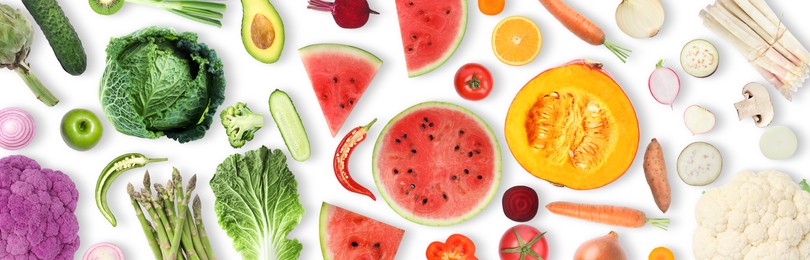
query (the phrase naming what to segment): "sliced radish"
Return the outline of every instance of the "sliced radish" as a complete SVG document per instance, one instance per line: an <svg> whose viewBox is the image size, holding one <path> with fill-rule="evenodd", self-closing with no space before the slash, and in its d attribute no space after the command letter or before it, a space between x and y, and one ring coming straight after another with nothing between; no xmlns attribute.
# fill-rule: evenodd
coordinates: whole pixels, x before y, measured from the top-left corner
<svg viewBox="0 0 810 260"><path fill-rule="evenodd" d="M82 259L85 260L124 260L125 258L120 248L113 244L104 242L106 243L98 243L91 246L85 253Z"/></svg>
<svg viewBox="0 0 810 260"><path fill-rule="evenodd" d="M677 171L679 176L684 183L694 186L704 186L710 184L716 180L721 173L723 164L722 157L718 149L709 143L701 142L694 142L687 146L680 154L677 161Z"/></svg>
<svg viewBox="0 0 810 260"><path fill-rule="evenodd" d="M651 93L655 100L662 104L671 105L679 94L680 86L680 81L678 75L670 68L662 66L663 60L660 60L656 65L656 69L650 74L648 81L648 86Z"/></svg>
<svg viewBox="0 0 810 260"><path fill-rule="evenodd" d="M716 122L715 115L709 110L697 105L694 105L687 107L684 113L684 121L686 126L693 135L705 133L711 130L714 126Z"/></svg>
<svg viewBox="0 0 810 260"><path fill-rule="evenodd" d="M700 39L696 39L687 43L682 49L680 57L681 65L685 72L697 78L703 78L712 75L717 69L719 62L719 53L713 44L705 40Z"/></svg>
<svg viewBox="0 0 810 260"><path fill-rule="evenodd" d="M795 152L797 148L797 138L795 134L791 129L784 126L775 126L767 129L760 138L760 148L763 155L767 158L774 160L782 160L790 158Z"/></svg>

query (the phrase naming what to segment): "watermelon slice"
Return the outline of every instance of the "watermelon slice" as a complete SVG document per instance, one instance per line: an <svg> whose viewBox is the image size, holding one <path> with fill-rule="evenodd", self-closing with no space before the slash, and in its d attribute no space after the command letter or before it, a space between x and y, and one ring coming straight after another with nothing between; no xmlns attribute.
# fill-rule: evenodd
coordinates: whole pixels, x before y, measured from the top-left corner
<svg viewBox="0 0 810 260"><path fill-rule="evenodd" d="M414 106L405 110L392 119L381 132L374 149L373 160L373 177L381 195L391 208L404 218L419 224L435 226L446 226L462 222L472 217L486 207L497 191L501 174L501 154L498 142L491 129L481 118L465 108L452 104L440 102L426 102Z"/></svg>
<svg viewBox="0 0 810 260"><path fill-rule="evenodd" d="M378 259L393 260L405 231L392 226L342 208L323 202L320 213L320 240L323 257L326 260L334 259L338 260L351 259L358 259L369 260Z"/></svg>
<svg viewBox="0 0 810 260"><path fill-rule="evenodd" d="M416 77L432 71L444 64L453 54L459 45L465 33L466 29L468 12L466 0L396 0L396 6L407 68L409 77Z"/></svg>
<svg viewBox="0 0 810 260"><path fill-rule="evenodd" d="M371 81L383 63L378 57L364 50L352 46L337 44L315 44L300 48L299 52L319 103L333 137L335 136L365 91Z"/></svg>

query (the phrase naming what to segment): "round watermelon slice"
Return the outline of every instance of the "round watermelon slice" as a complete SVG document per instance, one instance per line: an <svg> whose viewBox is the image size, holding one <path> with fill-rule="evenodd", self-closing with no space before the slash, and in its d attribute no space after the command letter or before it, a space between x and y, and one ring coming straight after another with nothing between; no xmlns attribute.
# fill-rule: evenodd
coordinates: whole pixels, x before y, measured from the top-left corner
<svg viewBox="0 0 810 260"><path fill-rule="evenodd" d="M320 241L324 260L336 259L340 260L344 259L383 260L393 260L405 231L392 226L342 208L323 202L320 213Z"/></svg>
<svg viewBox="0 0 810 260"><path fill-rule="evenodd" d="M458 47L466 31L468 11L466 0L396 0L396 7L407 68L409 77L416 77L432 71L444 64L453 54Z"/></svg>
<svg viewBox="0 0 810 260"><path fill-rule="evenodd" d="M479 117L467 109L453 104L440 102L425 102L411 107L400 113L389 122L382 131L375 145L373 159L373 175L380 194L392 209L406 219L423 225L444 226L460 223L472 217L486 207L497 191L501 175L501 153L497 140L489 126Z"/></svg>

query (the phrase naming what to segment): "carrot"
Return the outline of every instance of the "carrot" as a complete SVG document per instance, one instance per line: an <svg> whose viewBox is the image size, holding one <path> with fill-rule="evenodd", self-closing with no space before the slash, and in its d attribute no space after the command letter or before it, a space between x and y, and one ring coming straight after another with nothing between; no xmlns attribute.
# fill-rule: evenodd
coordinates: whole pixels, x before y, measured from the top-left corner
<svg viewBox="0 0 810 260"><path fill-rule="evenodd" d="M647 182L650 188L656 204L660 210L665 214L671 204L671 195L670 186L668 181L666 165L664 160L663 151L657 139L653 138L647 148L644 157L643 167Z"/></svg>
<svg viewBox="0 0 810 260"><path fill-rule="evenodd" d="M670 220L667 218L647 218L644 212L634 209L625 207L606 205L602 205L580 204L568 202L553 202L546 205L547 210L555 214L576 218L593 222L601 223L610 225L636 228L644 226L646 224L650 224L661 229L666 230Z"/></svg>
<svg viewBox="0 0 810 260"><path fill-rule="evenodd" d="M615 44L605 39L605 33L594 23L568 5L561 0L539 0L542 5L561 23L570 31L587 43L594 45L603 45L607 48L624 63L629 56L630 50Z"/></svg>

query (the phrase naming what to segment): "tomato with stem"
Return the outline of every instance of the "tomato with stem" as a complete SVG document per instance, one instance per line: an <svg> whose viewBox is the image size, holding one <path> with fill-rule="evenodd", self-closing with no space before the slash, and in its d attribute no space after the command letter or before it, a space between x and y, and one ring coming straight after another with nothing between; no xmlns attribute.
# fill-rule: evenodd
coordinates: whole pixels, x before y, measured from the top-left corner
<svg viewBox="0 0 810 260"><path fill-rule="evenodd" d="M475 246L471 239L461 234L454 234L449 236L445 242L435 241L428 246L426 253L427 260L479 260L475 255Z"/></svg>
<svg viewBox="0 0 810 260"><path fill-rule="evenodd" d="M459 68L459 69L455 75L454 82L455 88L458 94L463 98L476 101L483 99L489 95L492 90L493 84L492 74L483 65L476 63L468 63Z"/></svg>
<svg viewBox="0 0 810 260"><path fill-rule="evenodd" d="M537 229L529 225L521 224L508 229L503 235L500 241L499 248L500 260L543 260L548 259L548 245L545 236L545 232L541 232Z"/></svg>

